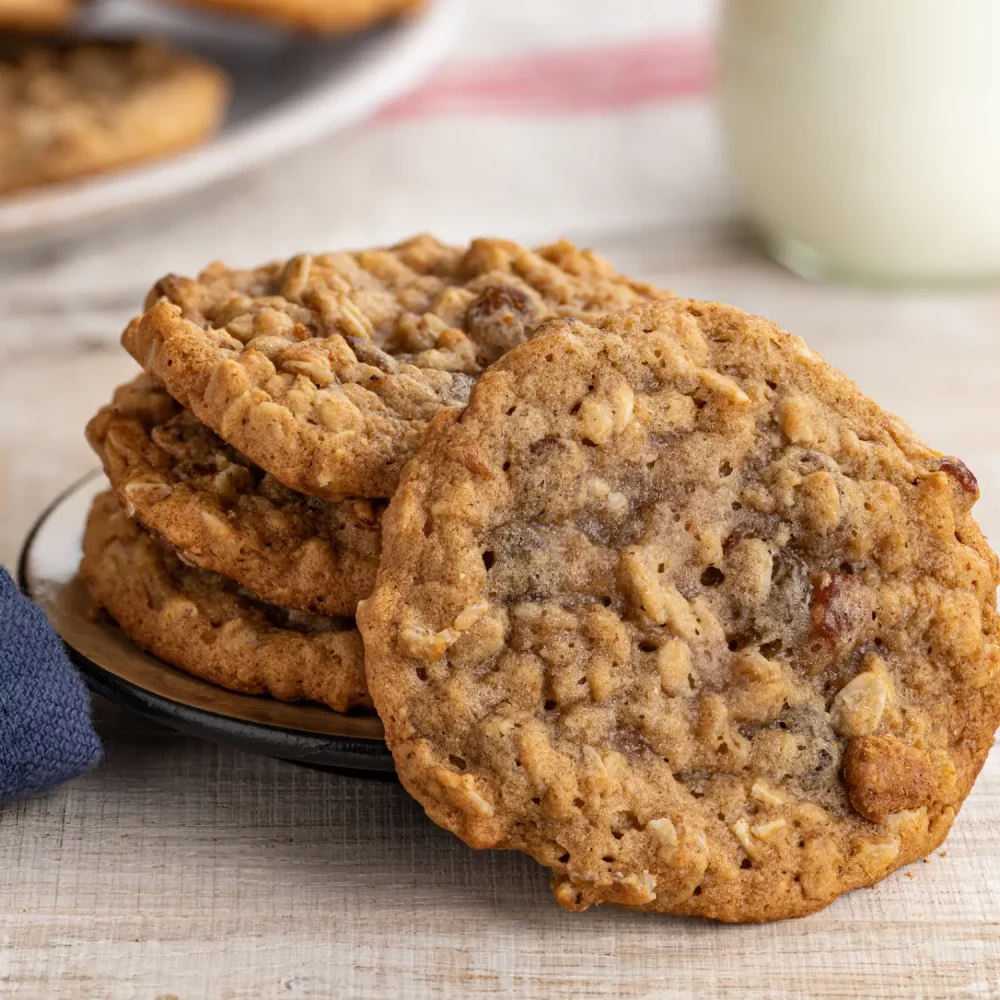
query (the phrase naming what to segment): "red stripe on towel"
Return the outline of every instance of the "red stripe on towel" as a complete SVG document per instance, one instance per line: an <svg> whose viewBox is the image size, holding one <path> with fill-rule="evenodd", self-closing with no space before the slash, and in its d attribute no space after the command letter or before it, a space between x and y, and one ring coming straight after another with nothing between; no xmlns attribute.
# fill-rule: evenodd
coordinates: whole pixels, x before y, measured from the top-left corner
<svg viewBox="0 0 1000 1000"><path fill-rule="evenodd" d="M707 39L673 36L607 47L475 61L454 60L444 65L424 86L384 108L377 120L384 122L409 118L449 114L491 114L552 115L610 111L645 104L687 98L705 93L713 79L712 50Z"/></svg>

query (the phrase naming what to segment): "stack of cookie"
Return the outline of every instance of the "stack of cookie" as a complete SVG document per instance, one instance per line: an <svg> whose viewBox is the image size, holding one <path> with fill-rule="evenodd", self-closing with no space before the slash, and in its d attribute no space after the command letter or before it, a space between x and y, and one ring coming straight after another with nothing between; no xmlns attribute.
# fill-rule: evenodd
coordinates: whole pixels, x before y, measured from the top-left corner
<svg viewBox="0 0 1000 1000"><path fill-rule="evenodd" d="M242 273L213 265L196 280L165 278L122 340L147 373L121 390L88 428L114 488L93 507L81 573L98 599L138 643L187 670L238 690L377 709L402 782L434 820L474 846L524 850L552 870L556 900L572 910L599 903L741 921L811 913L849 888L870 884L941 844L984 761L1000 718L1000 629L996 612L997 561L970 513L979 488L968 467L929 448L793 336L728 306L675 298L617 275L604 261L564 243L536 250L484 239L461 251L425 236L386 250L304 257Z"/></svg>
<svg viewBox="0 0 1000 1000"><path fill-rule="evenodd" d="M152 288L145 313L129 325L122 342L147 372L119 390L88 426L87 437L101 458L114 492L96 502L86 534L82 574L93 594L137 643L197 676L238 691L322 702L339 711L369 706L361 641L352 619L359 601L371 592L379 559L381 514L429 421L443 407L464 405L473 381L485 367L554 316L590 317L665 294L617 275L605 261L564 242L532 252L508 241L479 240L463 250L423 236L389 249L299 257L246 272L212 265L196 281L169 275Z"/></svg>

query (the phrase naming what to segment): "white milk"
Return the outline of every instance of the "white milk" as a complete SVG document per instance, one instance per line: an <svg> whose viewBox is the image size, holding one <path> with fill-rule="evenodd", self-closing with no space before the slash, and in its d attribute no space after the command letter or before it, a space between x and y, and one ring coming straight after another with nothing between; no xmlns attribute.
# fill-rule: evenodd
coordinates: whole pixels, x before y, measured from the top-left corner
<svg viewBox="0 0 1000 1000"><path fill-rule="evenodd" d="M946 281L1000 278L1000 0L724 0L720 40L722 108L734 166L747 206L763 230L776 257L805 273L832 273L879 281Z"/></svg>

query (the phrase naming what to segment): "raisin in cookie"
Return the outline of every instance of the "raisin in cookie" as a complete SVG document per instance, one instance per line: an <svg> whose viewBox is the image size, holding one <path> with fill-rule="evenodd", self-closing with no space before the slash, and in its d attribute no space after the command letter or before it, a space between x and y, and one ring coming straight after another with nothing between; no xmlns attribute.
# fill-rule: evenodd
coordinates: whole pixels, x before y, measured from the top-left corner
<svg viewBox="0 0 1000 1000"><path fill-rule="evenodd" d="M75 18L78 11L78 3L74 0L0 0L0 29L30 32L56 31L69 27Z"/></svg>
<svg viewBox="0 0 1000 1000"><path fill-rule="evenodd" d="M439 415L383 519L383 557L374 595L359 607L370 688L402 781L435 820L474 846L521 849L553 869L555 898L571 910L599 902L734 921L783 918L815 911L846 890L874 882L941 843L988 753L1000 713L1000 659L995 608L997 561L969 512L978 495L975 478L959 460L940 457L797 339L761 319L718 304L675 300L595 322L558 321L493 365L474 389L467 409Z"/></svg>
<svg viewBox="0 0 1000 1000"><path fill-rule="evenodd" d="M288 611L252 599L224 577L190 567L143 531L119 507L113 494L105 493L96 498L85 533L80 574L89 591L138 645L189 673L222 687L249 694L269 694L283 701L313 700L339 711L370 704L365 681L362 643L353 622Z"/></svg>
<svg viewBox="0 0 1000 1000"><path fill-rule="evenodd" d="M17 47L0 59L0 193L80 177L163 156L201 141L216 129L226 108L228 85L218 69L156 43L101 42Z"/></svg>
<svg viewBox="0 0 1000 1000"><path fill-rule="evenodd" d="M112 405L103 407L87 426L87 438L100 457L120 503L131 517L181 554L185 561L232 578L261 599L290 608L328 615L353 615L358 602L372 590L379 557L382 502L361 499L332 503L295 493L245 459L177 403L144 374L116 391Z"/></svg>
<svg viewBox="0 0 1000 1000"><path fill-rule="evenodd" d="M181 0L186 4L225 13L249 16L289 27L314 33L331 34L363 29L393 16L411 11L422 5L423 0Z"/></svg>
<svg viewBox="0 0 1000 1000"><path fill-rule="evenodd" d="M250 271L232 271L214 264L196 280L168 276L152 288L145 311L123 333L123 345L176 399L233 446L292 489L327 499L391 496L403 466L416 450L429 420L443 407L464 405L474 379L485 366L531 335L544 320L561 315L598 315L667 294L617 275L606 262L565 242L533 251L502 240L477 240L463 251L425 235L388 249L298 257Z"/></svg>

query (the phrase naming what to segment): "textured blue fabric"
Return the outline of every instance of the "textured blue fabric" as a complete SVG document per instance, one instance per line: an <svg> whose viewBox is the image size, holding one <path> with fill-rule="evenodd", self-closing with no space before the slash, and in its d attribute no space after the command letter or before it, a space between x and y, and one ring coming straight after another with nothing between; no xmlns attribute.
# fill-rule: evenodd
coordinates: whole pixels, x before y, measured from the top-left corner
<svg viewBox="0 0 1000 1000"><path fill-rule="evenodd" d="M101 758L101 745L91 725L89 697L85 687L41 609L22 595L8 574L0 566L0 801L43 790L90 770Z"/></svg>

